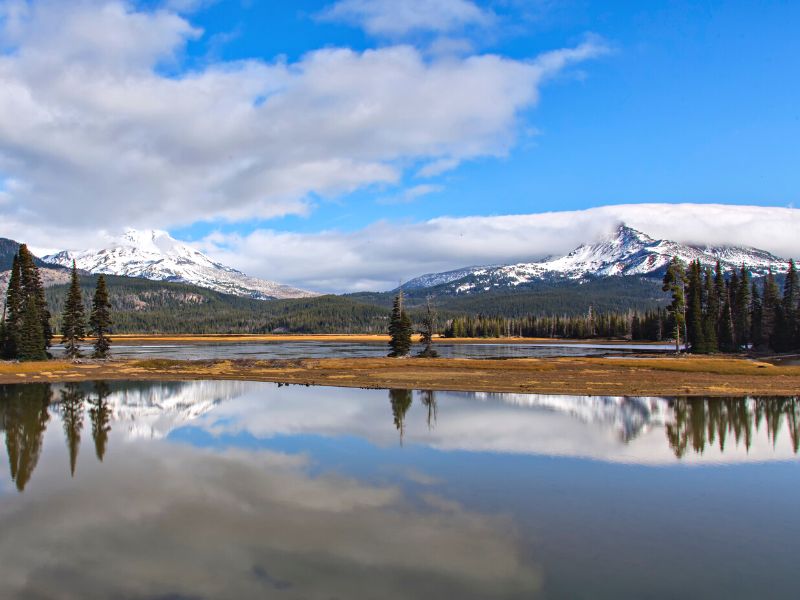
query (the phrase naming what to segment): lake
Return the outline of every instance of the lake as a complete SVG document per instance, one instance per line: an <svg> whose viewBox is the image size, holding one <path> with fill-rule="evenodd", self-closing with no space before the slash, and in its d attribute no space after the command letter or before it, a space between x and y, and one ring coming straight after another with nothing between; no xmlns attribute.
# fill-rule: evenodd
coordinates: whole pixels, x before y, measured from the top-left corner
<svg viewBox="0 0 800 600"><path fill-rule="evenodd" d="M169 358L183 360L228 359L240 358L259 359L338 358L384 357L389 351L386 343L360 343L317 341L278 342L208 342L169 344L128 344L120 343L112 345L112 356L116 358ZM551 344L533 343L443 343L435 343L435 348L444 358L510 358L576 356L600 356L609 354L654 353L674 352L674 345L666 344L555 343ZM51 350L56 357L63 356L63 345L54 345ZM84 349L90 354L89 345ZM418 351L421 347L415 346L414 351Z"/></svg>
<svg viewBox="0 0 800 600"><path fill-rule="evenodd" d="M797 552L800 535L800 400L796 398L623 398L325 388L242 382L180 382L0 385L0 433L9 463L0 473L0 598L326 598L792 598L797 594Z"/></svg>

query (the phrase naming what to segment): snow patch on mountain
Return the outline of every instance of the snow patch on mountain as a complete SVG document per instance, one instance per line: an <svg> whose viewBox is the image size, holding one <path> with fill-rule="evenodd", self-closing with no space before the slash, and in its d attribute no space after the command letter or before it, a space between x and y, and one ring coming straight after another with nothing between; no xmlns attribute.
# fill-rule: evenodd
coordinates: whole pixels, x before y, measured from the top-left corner
<svg viewBox="0 0 800 600"><path fill-rule="evenodd" d="M426 275L412 280L403 285L404 289L424 288L453 283L454 292L460 293L504 287L510 288L539 281L582 280L593 277L626 276L654 277L661 275L675 255L687 264L698 259L704 266L713 267L719 260L723 269L728 272L745 265L754 276L764 276L770 268L775 272L784 272L788 267L788 262L763 250L745 247L725 246L698 246L682 244L667 240L656 240L641 232L622 224L609 236L595 243L582 245L565 256L538 262L528 262L509 265L477 267Z"/></svg>
<svg viewBox="0 0 800 600"><path fill-rule="evenodd" d="M318 294L270 281L255 278L214 261L198 250L173 238L166 231L128 229L122 236L103 249L77 252L64 251L43 257L44 262L70 267L73 259L79 269L95 274L104 274L143 278L160 281L188 283L223 293L259 299L275 299L313 297Z"/></svg>

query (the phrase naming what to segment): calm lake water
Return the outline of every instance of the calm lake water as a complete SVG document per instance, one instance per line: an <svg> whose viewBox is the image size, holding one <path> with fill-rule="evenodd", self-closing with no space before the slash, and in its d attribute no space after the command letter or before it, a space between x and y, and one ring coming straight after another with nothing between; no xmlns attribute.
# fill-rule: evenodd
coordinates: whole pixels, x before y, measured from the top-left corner
<svg viewBox="0 0 800 600"><path fill-rule="evenodd" d="M112 344L112 356L119 358L171 358L185 360L193 360L225 358L275 359L380 357L388 355L388 345L383 343L350 343L310 341L306 342L251 342L135 345ZM597 356L611 353L674 352L674 345L664 344L509 344L505 343L475 344L456 344L438 343L434 346L443 358L512 358L568 356ZM51 349L55 356L63 355L63 346L56 345Z"/></svg>
<svg viewBox="0 0 800 600"><path fill-rule="evenodd" d="M0 425L9 463L0 476L0 598L438 598L797 598L797 554L800 535L800 399L692 399L588 397L338 389L239 382L136 383L0 386Z"/></svg>

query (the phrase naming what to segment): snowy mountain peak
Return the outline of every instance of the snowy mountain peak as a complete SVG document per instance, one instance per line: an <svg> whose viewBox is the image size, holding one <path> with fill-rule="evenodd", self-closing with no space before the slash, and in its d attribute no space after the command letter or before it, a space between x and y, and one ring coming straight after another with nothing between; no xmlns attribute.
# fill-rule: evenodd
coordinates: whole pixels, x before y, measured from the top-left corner
<svg viewBox="0 0 800 600"><path fill-rule="evenodd" d="M70 267L74 259L79 269L93 273L145 278L153 280L188 283L224 293L261 299L310 297L317 294L281 284L248 276L243 273L214 261L198 250L171 237L168 232L160 230L139 230L128 228L119 238L111 240L105 248L78 252L63 251L43 258L45 262Z"/></svg>
<svg viewBox="0 0 800 600"><path fill-rule="evenodd" d="M744 265L756 276L763 276L771 267L774 272L785 271L789 265L786 261L765 251L752 248L731 246L698 246L682 244L667 240L658 240L621 222L617 228L596 242L583 244L562 257L542 261L500 266L479 267L426 275L412 280L404 285L404 289L425 288L449 283L457 293L512 287L543 281L564 280L582 280L593 277L628 276L656 277L661 275L672 258L676 256L686 263L699 259L704 266L713 267L718 260L725 271L731 271Z"/></svg>

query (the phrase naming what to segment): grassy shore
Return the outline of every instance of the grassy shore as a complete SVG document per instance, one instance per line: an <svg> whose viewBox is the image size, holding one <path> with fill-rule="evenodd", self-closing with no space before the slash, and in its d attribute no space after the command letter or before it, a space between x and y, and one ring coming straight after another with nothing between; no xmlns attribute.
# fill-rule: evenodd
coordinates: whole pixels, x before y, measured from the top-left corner
<svg viewBox="0 0 800 600"><path fill-rule="evenodd" d="M54 361L35 363L0 363L0 383L89 381L94 380L157 380L168 381L214 379L260 381L331 386L592 395L655 395L664 396L687 395L723 396L753 395L791 396L800 394L800 367L785 367L743 359L679 357L640 359L568 358L489 360L455 359L402 359L374 358L272 360L221 360L187 361L160 359L100 362L84 361L80 362Z"/></svg>

